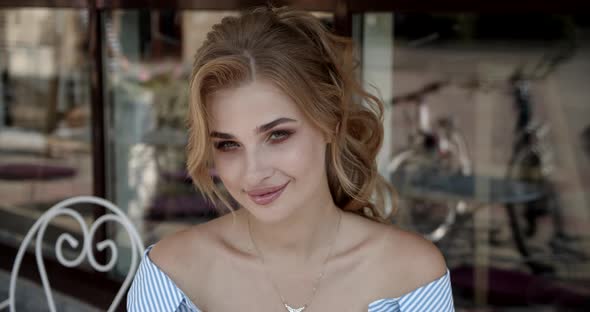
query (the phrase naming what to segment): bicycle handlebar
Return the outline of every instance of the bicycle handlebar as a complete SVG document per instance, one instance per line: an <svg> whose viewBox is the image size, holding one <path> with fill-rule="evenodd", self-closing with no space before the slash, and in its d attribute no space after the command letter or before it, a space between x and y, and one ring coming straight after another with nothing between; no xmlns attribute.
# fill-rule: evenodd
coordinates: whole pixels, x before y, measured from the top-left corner
<svg viewBox="0 0 590 312"><path fill-rule="evenodd" d="M406 102L417 102L421 100L425 96L432 93L436 92L440 90L444 87L448 85L448 81L436 81L427 84L420 89L406 94L394 97L391 101L392 105L400 104Z"/></svg>
<svg viewBox="0 0 590 312"><path fill-rule="evenodd" d="M571 40L566 43L565 48L559 49L557 53L552 54L545 54L536 65L531 72L525 73L523 65L516 68L510 76L506 80L498 81L485 82L478 78L462 82L453 82L449 79L436 81L428 83L419 89L408 93L393 97L391 101L391 105L398 105L404 103L418 103L426 96L439 91L442 89L451 85L456 85L465 89L475 89L488 91L494 89L499 89L506 86L505 83L507 82L511 85L520 82L542 80L555 71L558 67L573 56L576 49L575 41Z"/></svg>

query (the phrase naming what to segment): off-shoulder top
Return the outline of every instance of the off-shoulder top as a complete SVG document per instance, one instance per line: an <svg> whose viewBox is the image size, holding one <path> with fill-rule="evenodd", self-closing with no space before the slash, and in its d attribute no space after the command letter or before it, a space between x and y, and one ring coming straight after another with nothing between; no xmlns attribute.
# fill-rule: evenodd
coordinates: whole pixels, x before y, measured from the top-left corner
<svg viewBox="0 0 590 312"><path fill-rule="evenodd" d="M128 293L127 302L127 311L133 312L202 312L177 285L173 282L171 278L153 263L148 256L153 245L146 250ZM450 280L450 273L448 268L445 275L408 293L396 298L379 299L368 304L368 312L453 312L454 308Z"/></svg>

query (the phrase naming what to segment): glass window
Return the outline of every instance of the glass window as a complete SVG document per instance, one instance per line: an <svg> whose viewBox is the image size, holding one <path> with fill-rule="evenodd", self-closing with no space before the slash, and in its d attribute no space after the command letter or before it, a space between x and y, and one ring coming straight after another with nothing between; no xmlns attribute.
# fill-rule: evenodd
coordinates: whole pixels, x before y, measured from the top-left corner
<svg viewBox="0 0 590 312"><path fill-rule="evenodd" d="M363 77L385 90L381 95L387 106L385 126L387 133L380 164L383 171L396 186L400 196L395 222L403 227L420 233L435 242L445 255L451 272L457 309L491 306L515 307L536 305L532 310L538 311L540 305L559 311L579 307L576 302L587 301L588 293L583 287L583 281L590 279L590 223L588 190L590 186L590 93L586 83L590 77L589 28L586 20L572 16L533 15L423 14L366 13L355 16L356 27L362 29L357 39L362 48Z"/></svg>
<svg viewBox="0 0 590 312"><path fill-rule="evenodd" d="M88 40L88 19L86 11L69 9L4 9L0 10L0 232L0 242L19 247L22 238L39 216L54 204L66 198L78 195L91 195L93 190L92 161L90 142L90 102ZM73 218L62 216L54 219L44 238L48 244L53 246L58 235L68 229L80 235L80 228ZM89 224L94 217L92 209L82 209L83 216Z"/></svg>

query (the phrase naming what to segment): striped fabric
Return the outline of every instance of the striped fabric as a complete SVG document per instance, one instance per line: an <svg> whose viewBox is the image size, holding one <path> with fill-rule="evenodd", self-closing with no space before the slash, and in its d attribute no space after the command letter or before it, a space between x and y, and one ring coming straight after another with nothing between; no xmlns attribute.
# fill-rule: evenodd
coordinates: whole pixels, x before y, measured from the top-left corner
<svg viewBox="0 0 590 312"><path fill-rule="evenodd" d="M201 312L169 277L161 270L149 259L148 254L153 247L153 245L147 248L128 293L127 300L127 311L132 312Z"/></svg>
<svg viewBox="0 0 590 312"><path fill-rule="evenodd" d="M202 312L197 307L167 275L162 271L149 259L148 254L153 245L146 249L144 256L130 288L127 299L127 311L132 312ZM368 312L454 312L450 280L450 274L448 270L446 274L438 279L409 293L397 298L376 300L368 305Z"/></svg>
<svg viewBox="0 0 590 312"><path fill-rule="evenodd" d="M453 301L450 280L450 272L447 270L446 274L434 281L400 297L391 299L383 299L375 301L369 304L368 312L444 312L451 312L455 311Z"/></svg>

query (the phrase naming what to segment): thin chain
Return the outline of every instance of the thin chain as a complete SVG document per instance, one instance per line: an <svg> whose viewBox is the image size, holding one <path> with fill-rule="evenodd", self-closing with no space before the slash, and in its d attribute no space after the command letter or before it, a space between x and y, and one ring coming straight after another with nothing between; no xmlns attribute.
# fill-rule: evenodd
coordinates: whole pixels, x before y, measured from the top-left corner
<svg viewBox="0 0 590 312"><path fill-rule="evenodd" d="M321 270L319 275L314 282L312 292L309 300L304 306L298 310L302 311L309 307L312 302L319 287L319 285L324 275L326 265L328 261L331 256L334 243L339 232L342 217L342 213L343 212L339 211L339 217L336 230L332 239L330 243L329 252L327 256L323 261ZM293 309L287 304L287 302L281 293L277 285L272 278L266 267L263 255L257 246L254 240L252 233L249 213L247 219L248 225L248 229L251 242L257 254L259 260L268 279L274 288L279 297L280 297L283 304L289 312Z"/></svg>

